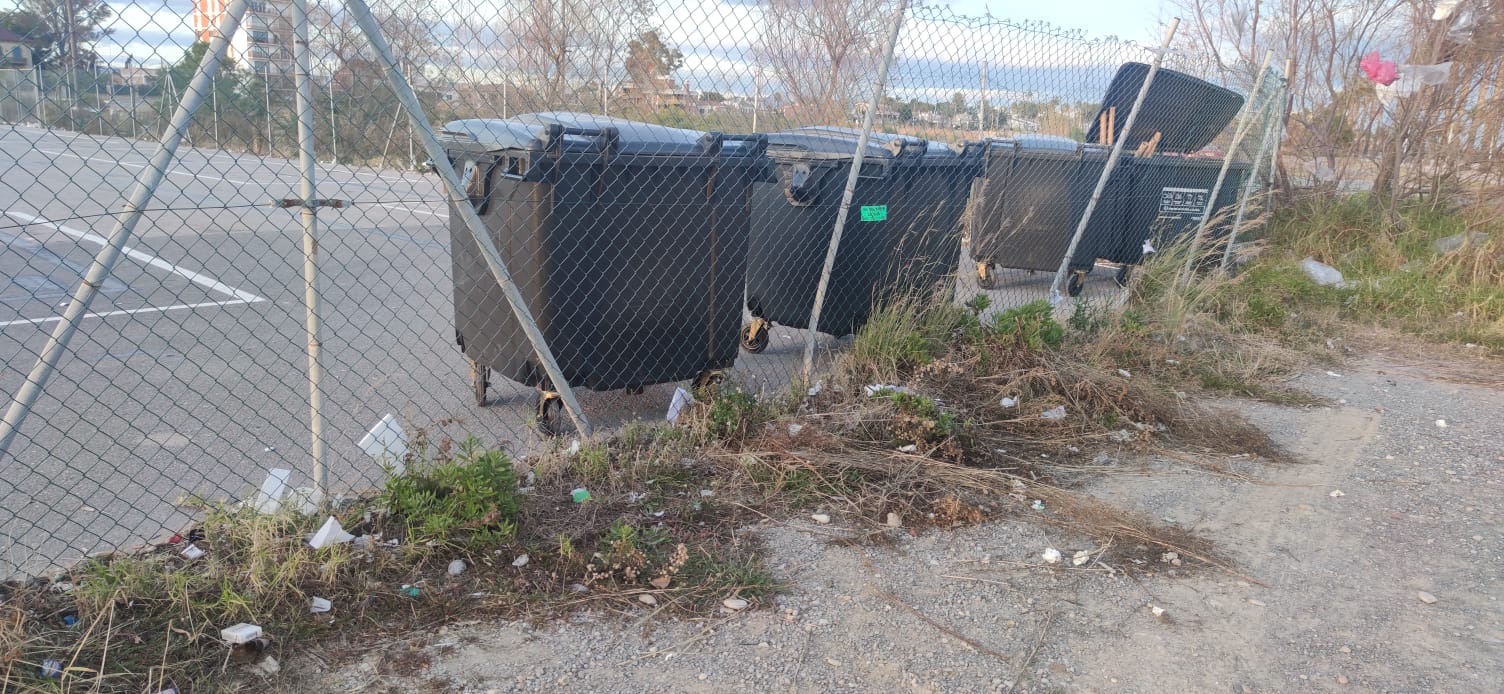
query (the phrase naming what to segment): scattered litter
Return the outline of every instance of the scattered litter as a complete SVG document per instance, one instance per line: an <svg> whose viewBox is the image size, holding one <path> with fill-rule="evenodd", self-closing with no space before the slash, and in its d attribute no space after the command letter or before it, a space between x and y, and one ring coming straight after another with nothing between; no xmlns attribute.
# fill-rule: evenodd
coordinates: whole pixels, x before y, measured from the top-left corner
<svg viewBox="0 0 1504 694"><path fill-rule="evenodd" d="M1439 419L1435 421L1435 425L1439 428L1446 428L1449 426L1445 419Z"/></svg>
<svg viewBox="0 0 1504 694"><path fill-rule="evenodd" d="M637 597L638 601L646 605L652 606L657 605L657 599L653 596L649 594L641 594Z"/></svg>
<svg viewBox="0 0 1504 694"><path fill-rule="evenodd" d="M1109 432L1108 436L1110 440L1116 443L1127 443L1133 439L1133 434L1126 429L1114 430L1116 431Z"/></svg>
<svg viewBox="0 0 1504 694"><path fill-rule="evenodd" d="M572 501L575 503L583 503L588 501L592 498L590 492L585 488L582 487L572 490L571 495Z"/></svg>
<svg viewBox="0 0 1504 694"><path fill-rule="evenodd" d="M671 577L667 575L661 575L650 580L649 583L651 586L660 590L667 589L672 581Z"/></svg>
<svg viewBox="0 0 1504 694"><path fill-rule="evenodd" d="M1016 407L1019 401L1017 397L1005 397L1001 399L1000 404L1003 408L1008 409Z"/></svg>
<svg viewBox="0 0 1504 694"><path fill-rule="evenodd" d="M682 388L676 387L670 402L666 415L666 420L671 423L676 423L684 409L695 402L693 396L687 391Z"/></svg>
<svg viewBox="0 0 1504 694"><path fill-rule="evenodd" d="M62 619L65 626L71 628L78 624L78 618L73 615L65 615Z"/></svg>
<svg viewBox="0 0 1504 694"><path fill-rule="evenodd" d="M355 538L344 530L339 521L330 515L323 525L309 540L309 545L315 549L319 549L329 546L353 541Z"/></svg>
<svg viewBox="0 0 1504 694"><path fill-rule="evenodd" d="M1056 407L1041 414L1041 418L1048 420L1056 421L1064 419L1067 415L1065 406L1061 405Z"/></svg>
<svg viewBox="0 0 1504 694"><path fill-rule="evenodd" d="M581 445L579 439L574 439L566 450L564 455L572 456L578 453L581 449Z"/></svg>
<svg viewBox="0 0 1504 694"><path fill-rule="evenodd" d="M273 446L268 446L264 447L264 452L275 452L276 448Z"/></svg>
<svg viewBox="0 0 1504 694"><path fill-rule="evenodd" d="M590 589L586 586L582 584L578 583L570 584L569 589L573 592L580 594L588 593Z"/></svg>
<svg viewBox="0 0 1504 694"><path fill-rule="evenodd" d="M1453 14L1462 0L1438 0L1434 9L1432 17L1433 21L1443 21L1449 19Z"/></svg>
<svg viewBox="0 0 1504 694"><path fill-rule="evenodd" d="M1320 286L1341 286L1344 281L1342 273L1337 269L1308 256L1301 263L1301 267L1310 279Z"/></svg>
<svg viewBox="0 0 1504 694"><path fill-rule="evenodd" d="M282 498L286 491L291 473L290 469L274 468L269 471L258 493L255 506L257 512L265 514L275 514L279 510Z"/></svg>
<svg viewBox="0 0 1504 694"><path fill-rule="evenodd" d="M1056 548L1046 548L1042 553L1042 557L1045 562L1051 564L1058 563L1062 557L1061 553Z"/></svg>
<svg viewBox="0 0 1504 694"><path fill-rule="evenodd" d="M1349 683L1349 678L1340 674L1336 679L1336 682L1340 685L1345 685Z"/></svg>
<svg viewBox="0 0 1504 694"><path fill-rule="evenodd" d="M1173 365L1179 365L1180 361L1179 360L1171 359L1167 359L1164 361L1168 364Z"/></svg>
<svg viewBox="0 0 1504 694"><path fill-rule="evenodd" d="M868 397L875 397L886 392L890 392L904 394L911 394L911 391L907 387L884 384L872 384L864 387L864 391Z"/></svg>
<svg viewBox="0 0 1504 694"><path fill-rule="evenodd" d="M802 429L803 429L803 425L795 423L789 423L787 430L790 437L797 436Z"/></svg>
<svg viewBox="0 0 1504 694"><path fill-rule="evenodd" d="M263 628L257 625L246 623L239 623L221 630L221 639L229 644L238 645L249 643L263 635Z"/></svg>
<svg viewBox="0 0 1504 694"><path fill-rule="evenodd" d="M1417 598L1422 602L1426 604L1434 604L1438 599L1434 595L1424 591L1419 591L1417 594Z"/></svg>
<svg viewBox="0 0 1504 694"><path fill-rule="evenodd" d="M823 382L817 381L813 386L808 389L807 394L810 397L815 397L822 391L823 387Z"/></svg>
<svg viewBox="0 0 1504 694"><path fill-rule="evenodd" d="M274 657L267 656L263 659L251 667L253 670L265 676L272 676L276 674L280 671L280 665Z"/></svg>
<svg viewBox="0 0 1504 694"><path fill-rule="evenodd" d="M1395 82L1398 78L1398 69L1394 62L1380 59L1379 51L1374 51L1360 59L1360 67L1366 74L1369 80L1377 84L1387 86Z"/></svg>
<svg viewBox="0 0 1504 694"><path fill-rule="evenodd" d="M304 515L315 515L320 509L324 500L323 493L313 487L296 487L286 500L286 504L295 504L298 512Z"/></svg>
<svg viewBox="0 0 1504 694"><path fill-rule="evenodd" d="M1170 516L1165 516L1160 519L1164 522L1170 524L1174 524L1177 522L1175 518Z"/></svg>
<svg viewBox="0 0 1504 694"><path fill-rule="evenodd" d="M204 555L204 551L193 544L189 544L181 551L181 555L190 561L198 559Z"/></svg>
<svg viewBox="0 0 1504 694"><path fill-rule="evenodd" d="M1072 566L1080 566L1086 563L1090 560L1090 552L1086 550L1081 550L1074 553L1072 560Z"/></svg>
<svg viewBox="0 0 1504 694"><path fill-rule="evenodd" d="M1175 565L1180 565L1181 561L1177 552L1170 551L1172 552L1166 552L1161 555L1161 562L1168 563Z"/></svg>
<svg viewBox="0 0 1504 694"><path fill-rule="evenodd" d="M1405 81L1414 83L1418 85L1433 86L1445 84L1450 78L1452 62L1444 62L1439 64L1429 65L1418 65L1408 64L1400 66L1400 71ZM1483 235L1485 241L1488 234L1481 232L1472 232Z"/></svg>
<svg viewBox="0 0 1504 694"><path fill-rule="evenodd" d="M1328 494L1333 498L1340 498L1346 495L1340 490L1334 490Z"/></svg>
<svg viewBox="0 0 1504 694"><path fill-rule="evenodd" d="M315 614L326 613L332 611L332 602L327 599L315 596L311 598L310 611Z"/></svg>
<svg viewBox="0 0 1504 694"><path fill-rule="evenodd" d="M831 517L826 514L812 514L811 517L815 522L822 524L829 524L831 521Z"/></svg>
<svg viewBox="0 0 1504 694"><path fill-rule="evenodd" d="M1488 241L1489 235L1485 232L1478 231L1461 233L1438 239L1431 244L1437 252L1448 253L1459 249L1466 245L1482 245Z"/></svg>
<svg viewBox="0 0 1504 694"><path fill-rule="evenodd" d="M415 598L420 595L420 589L416 586L405 584L400 587L400 592L406 596Z"/></svg>
<svg viewBox="0 0 1504 694"><path fill-rule="evenodd" d="M1164 608L1154 605L1152 603L1148 605L1150 609L1152 614L1156 617L1162 617L1166 612Z"/></svg>
<svg viewBox="0 0 1504 694"><path fill-rule="evenodd" d="M63 664L60 660L54 659L47 659L43 661L40 671L41 676L45 679L60 679L63 671Z"/></svg>
<svg viewBox="0 0 1504 694"><path fill-rule="evenodd" d="M1034 499L1031 505L1031 508L1036 511L1043 511L1045 507L1043 501L1038 499Z"/></svg>
<svg viewBox="0 0 1504 694"><path fill-rule="evenodd" d="M746 600L738 598L728 598L721 603L728 609L735 611L739 611L748 607L750 603Z"/></svg>
<svg viewBox="0 0 1504 694"><path fill-rule="evenodd" d="M530 561L530 557L528 553L523 553L515 558L512 563L512 567L520 568L525 567Z"/></svg>
<svg viewBox="0 0 1504 694"><path fill-rule="evenodd" d="M714 494L713 490L709 489L702 489L699 493L700 497L707 498L713 496Z"/></svg>
<svg viewBox="0 0 1504 694"><path fill-rule="evenodd" d="M1341 374L1335 372L1329 371L1324 372L1330 377L1337 378L1342 378Z"/></svg>
<svg viewBox="0 0 1504 694"><path fill-rule="evenodd" d="M1155 249L1148 240L1145 240L1142 245L1142 253L1145 255L1155 253L1156 251Z"/></svg>
<svg viewBox="0 0 1504 694"><path fill-rule="evenodd" d="M1266 607L1265 603L1259 600L1250 598L1246 600L1250 605L1258 607Z"/></svg>
<svg viewBox="0 0 1504 694"><path fill-rule="evenodd" d="M400 475L405 472L403 460L407 452L407 437L394 415L388 413L358 442L359 448L380 463L390 465L394 474Z"/></svg>
<svg viewBox="0 0 1504 694"><path fill-rule="evenodd" d="M1131 378L1131 372L1125 369L1118 369L1117 372L1119 375L1125 378Z"/></svg>
<svg viewBox="0 0 1504 694"><path fill-rule="evenodd" d="M903 452L911 453L917 451L917 446L914 444L906 444L908 445L901 446L896 450Z"/></svg>
<svg viewBox="0 0 1504 694"><path fill-rule="evenodd" d="M464 573L468 567L465 561L461 559L455 559L448 564L447 571L450 576L458 576Z"/></svg>
<svg viewBox="0 0 1504 694"><path fill-rule="evenodd" d="M902 520L900 515L895 512L889 512L886 519L887 525L895 528L902 527Z"/></svg>

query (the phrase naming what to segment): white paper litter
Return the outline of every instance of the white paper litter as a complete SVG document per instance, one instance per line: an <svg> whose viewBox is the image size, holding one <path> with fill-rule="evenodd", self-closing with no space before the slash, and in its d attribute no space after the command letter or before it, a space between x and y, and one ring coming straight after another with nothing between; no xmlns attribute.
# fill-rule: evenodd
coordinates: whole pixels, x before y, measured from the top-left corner
<svg viewBox="0 0 1504 694"><path fill-rule="evenodd" d="M668 408L666 415L667 422L676 423L682 411L695 402L691 394L682 388L676 388Z"/></svg>
<svg viewBox="0 0 1504 694"><path fill-rule="evenodd" d="M380 463L392 466L395 474L400 475L405 472L403 459L407 452L408 437L399 424L395 416L388 413L357 443L360 449Z"/></svg>
<svg viewBox="0 0 1504 694"><path fill-rule="evenodd" d="M319 597L312 597L310 608L310 612L315 614L326 613L332 610L332 602L327 599Z"/></svg>
<svg viewBox="0 0 1504 694"><path fill-rule="evenodd" d="M243 644L248 643L262 636L264 630L258 625L246 623L239 623L221 630L221 639L230 644Z"/></svg>
<svg viewBox="0 0 1504 694"><path fill-rule="evenodd" d="M1142 245L1142 253L1146 255L1151 254L1156 252L1156 250L1148 240L1145 240Z"/></svg>
<svg viewBox="0 0 1504 694"><path fill-rule="evenodd" d="M346 532L336 518L330 516L317 532L312 535L309 540L309 545L316 549L352 541L356 538L352 535Z"/></svg>
<svg viewBox="0 0 1504 694"><path fill-rule="evenodd" d="M1056 548L1046 548L1042 553L1042 557L1045 562L1051 564L1058 563L1061 559L1061 554Z"/></svg>
<svg viewBox="0 0 1504 694"><path fill-rule="evenodd" d="M1000 404L1004 408L1010 409L1017 406L1019 401L1017 397L1005 397L1001 399Z"/></svg>
<svg viewBox="0 0 1504 694"><path fill-rule="evenodd" d="M1449 19L1453 15L1460 4L1460 0L1439 0L1434 9L1432 17L1433 21L1443 21Z"/></svg>
<svg viewBox="0 0 1504 694"><path fill-rule="evenodd" d="M875 397L886 392L890 392L906 394L912 393L909 389L903 386L899 386L884 384L871 384L864 387L864 391L868 397Z"/></svg>
<svg viewBox="0 0 1504 694"><path fill-rule="evenodd" d="M274 468L269 471L257 495L255 505L257 512L264 514L275 514L279 510L282 498L286 491L291 473L289 469Z"/></svg>
<svg viewBox="0 0 1504 694"><path fill-rule="evenodd" d="M1041 418L1049 420L1063 420L1067 415L1065 406L1061 405L1045 412L1040 415Z"/></svg>
<svg viewBox="0 0 1504 694"><path fill-rule="evenodd" d="M1440 85L1446 83L1450 78L1452 64L1451 61L1432 65L1412 65L1408 64L1399 66L1401 81L1410 82L1415 87Z"/></svg>

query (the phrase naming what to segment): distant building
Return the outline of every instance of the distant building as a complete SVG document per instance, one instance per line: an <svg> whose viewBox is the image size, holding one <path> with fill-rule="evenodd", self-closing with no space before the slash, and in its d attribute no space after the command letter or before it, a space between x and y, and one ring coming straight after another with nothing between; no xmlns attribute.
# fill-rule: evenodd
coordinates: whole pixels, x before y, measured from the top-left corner
<svg viewBox="0 0 1504 694"><path fill-rule="evenodd" d="M246 14L230 41L228 55L241 68L252 72L284 74L291 71L292 63L291 45L292 41L291 10L287 0L249 0ZM208 42L213 38L228 8L229 0L196 0L190 21L198 41Z"/></svg>
<svg viewBox="0 0 1504 694"><path fill-rule="evenodd" d="M31 46L25 38L8 29L0 27L0 69L30 70L33 66L33 59Z"/></svg>
<svg viewBox="0 0 1504 694"><path fill-rule="evenodd" d="M117 86L144 87L150 83L155 74L155 70L133 65L112 70L112 84Z"/></svg>
<svg viewBox="0 0 1504 694"><path fill-rule="evenodd" d="M628 103L646 107L650 109L677 108L688 110L698 103L694 92L690 90L688 81L680 83L669 77L655 77L652 82L651 89L643 89L633 81L627 81L618 88L618 97Z"/></svg>

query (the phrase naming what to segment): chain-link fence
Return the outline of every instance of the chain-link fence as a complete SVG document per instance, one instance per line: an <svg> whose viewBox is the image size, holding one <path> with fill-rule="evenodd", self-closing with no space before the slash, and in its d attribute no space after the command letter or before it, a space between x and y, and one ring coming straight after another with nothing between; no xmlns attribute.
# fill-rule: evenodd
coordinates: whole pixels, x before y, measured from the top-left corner
<svg viewBox="0 0 1504 694"><path fill-rule="evenodd" d="M0 574L32 573L170 534L191 518L191 498L255 499L262 486L307 489L309 498L368 490L390 473L394 422L410 447L473 436L522 456L591 431L604 435L635 419L662 421L695 384L725 379L762 398L808 389L885 301L914 294L998 310L1037 300L1110 302L1151 247L1201 230L1210 247L1222 242L1276 148L1285 87L1275 71L1248 65L1241 85L1199 81L1216 72L1186 56L1120 41L883 0L736 3L719 0L392 1L307 4L290 0L197 0L193 6L28 0L2 17L23 48L0 80L0 145L8 155L0 191L6 284L0 326L8 447L0 463Z"/></svg>

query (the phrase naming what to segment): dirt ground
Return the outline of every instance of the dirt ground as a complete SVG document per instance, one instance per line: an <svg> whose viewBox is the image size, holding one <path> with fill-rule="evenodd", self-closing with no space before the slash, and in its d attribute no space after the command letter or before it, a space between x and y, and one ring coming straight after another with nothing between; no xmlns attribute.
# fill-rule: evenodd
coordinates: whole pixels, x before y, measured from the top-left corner
<svg viewBox="0 0 1504 694"><path fill-rule="evenodd" d="M1221 461L1232 473L1220 475L1170 459L1121 459L1087 488L1096 495L1192 529L1210 539L1238 563L1239 575L1152 561L1152 574L1131 578L1093 561L1070 567L1073 552L1099 547L1016 519L904 538L892 546L855 548L831 539L852 521L831 508L832 523L769 523L762 527L777 575L789 588L769 604L705 621L665 620L654 607L581 614L539 628L515 623L463 623L379 645L357 662L326 668L316 653L289 663L274 688L286 691L863 692L1421 692L1497 691L1504 678L1504 514L1504 396L1497 374L1476 374L1491 385L1461 384L1455 365L1422 363L1412 358L1369 356L1334 371L1314 370L1290 384L1330 399L1331 406L1295 408L1240 402L1227 404L1245 412L1305 462L1276 468L1238 457ZM1057 548L1066 559L1052 566L1040 557L1045 548Z"/></svg>

